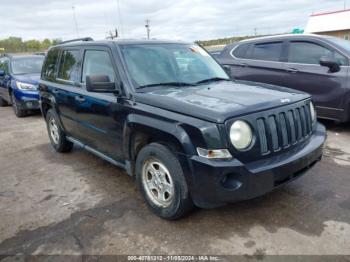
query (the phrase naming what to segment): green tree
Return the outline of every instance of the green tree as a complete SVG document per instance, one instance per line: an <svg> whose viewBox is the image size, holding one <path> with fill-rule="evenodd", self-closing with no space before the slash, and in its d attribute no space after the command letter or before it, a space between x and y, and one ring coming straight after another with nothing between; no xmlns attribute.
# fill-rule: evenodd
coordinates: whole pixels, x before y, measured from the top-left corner
<svg viewBox="0 0 350 262"><path fill-rule="evenodd" d="M60 43L61 41L62 43L62 39L56 38L58 39L53 39L52 41L52 45L56 45Z"/></svg>
<svg viewBox="0 0 350 262"><path fill-rule="evenodd" d="M58 43L62 41L63 40L58 39L54 39L52 40L48 39L44 39L43 41L34 40L23 41L22 38L18 37L8 37L10 38L0 40L0 48L5 50L0 51L2 52L0 53L13 53L34 52L41 52L46 51L49 47Z"/></svg>
<svg viewBox="0 0 350 262"><path fill-rule="evenodd" d="M33 52L38 51L40 50L40 46L41 46L39 41L37 40L29 40L25 42L26 47L26 51Z"/></svg>
<svg viewBox="0 0 350 262"><path fill-rule="evenodd" d="M44 39L41 43L40 47L41 51L47 50L52 44L51 40L47 39Z"/></svg>

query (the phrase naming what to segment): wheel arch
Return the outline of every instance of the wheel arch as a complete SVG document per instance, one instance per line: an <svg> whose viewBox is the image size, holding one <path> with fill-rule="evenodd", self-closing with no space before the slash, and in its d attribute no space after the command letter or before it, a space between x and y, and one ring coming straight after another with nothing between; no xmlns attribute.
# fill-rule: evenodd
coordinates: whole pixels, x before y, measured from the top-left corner
<svg viewBox="0 0 350 262"><path fill-rule="evenodd" d="M191 142L190 137L180 124L175 123L140 115L129 115L125 125L124 124L123 138L124 136L123 151L126 159L131 162L133 168L138 152L146 145L155 142L168 146L172 151L182 155L191 155L195 154L195 148Z"/></svg>
<svg viewBox="0 0 350 262"><path fill-rule="evenodd" d="M58 109L56 105L54 97L50 95L40 95L40 109L43 117L46 119L47 113L50 109L56 114L58 119L58 123L63 130L65 130L64 126L61 120Z"/></svg>

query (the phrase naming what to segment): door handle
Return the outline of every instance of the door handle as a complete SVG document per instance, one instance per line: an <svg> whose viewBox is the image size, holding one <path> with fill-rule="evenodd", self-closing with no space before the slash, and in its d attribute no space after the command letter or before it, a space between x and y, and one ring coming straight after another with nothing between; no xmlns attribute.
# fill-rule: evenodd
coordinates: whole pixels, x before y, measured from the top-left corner
<svg viewBox="0 0 350 262"><path fill-rule="evenodd" d="M82 96L75 96L75 100L79 102L84 102L85 100L86 99Z"/></svg>
<svg viewBox="0 0 350 262"><path fill-rule="evenodd" d="M299 72L299 70L294 68L289 68L285 70L290 73L295 73Z"/></svg>
<svg viewBox="0 0 350 262"><path fill-rule="evenodd" d="M244 67L248 67L248 64L246 63L240 63L239 66Z"/></svg>
<svg viewBox="0 0 350 262"><path fill-rule="evenodd" d="M51 91L55 94L58 94L59 92L59 90L57 89L53 89L53 91Z"/></svg>

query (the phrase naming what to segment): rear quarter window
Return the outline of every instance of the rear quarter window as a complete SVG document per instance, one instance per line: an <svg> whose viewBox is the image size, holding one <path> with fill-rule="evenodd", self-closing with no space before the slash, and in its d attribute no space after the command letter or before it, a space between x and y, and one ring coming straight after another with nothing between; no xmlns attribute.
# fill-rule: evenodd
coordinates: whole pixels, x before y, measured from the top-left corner
<svg viewBox="0 0 350 262"><path fill-rule="evenodd" d="M237 58L246 58L246 54L249 47L249 44L241 44L239 45L234 48L233 47L232 55Z"/></svg>

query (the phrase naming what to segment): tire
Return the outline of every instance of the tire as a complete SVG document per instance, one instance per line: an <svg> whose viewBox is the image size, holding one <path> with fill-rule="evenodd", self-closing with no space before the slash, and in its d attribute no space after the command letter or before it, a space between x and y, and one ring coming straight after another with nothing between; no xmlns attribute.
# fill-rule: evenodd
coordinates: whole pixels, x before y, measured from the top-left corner
<svg viewBox="0 0 350 262"><path fill-rule="evenodd" d="M136 182L147 204L153 212L163 219L172 220L178 219L188 214L193 209L194 205L189 193L188 188L183 172L182 168L178 159L166 146L156 143L152 143L142 148L137 157L136 162Z"/></svg>
<svg viewBox="0 0 350 262"><path fill-rule="evenodd" d="M0 98L0 107L3 107L8 106L7 100L6 102L1 96Z"/></svg>
<svg viewBox="0 0 350 262"><path fill-rule="evenodd" d="M59 125L59 121L56 113L51 109L47 111L46 117L46 121L48 134L51 142L52 147L58 152L62 153L71 151L73 147L73 143L67 140L64 132Z"/></svg>
<svg viewBox="0 0 350 262"><path fill-rule="evenodd" d="M12 105L14 112L17 117L21 118L25 116L26 116L26 111L20 108L20 106L18 104L13 92L11 94L11 99Z"/></svg>

